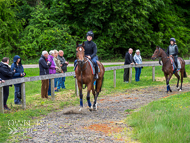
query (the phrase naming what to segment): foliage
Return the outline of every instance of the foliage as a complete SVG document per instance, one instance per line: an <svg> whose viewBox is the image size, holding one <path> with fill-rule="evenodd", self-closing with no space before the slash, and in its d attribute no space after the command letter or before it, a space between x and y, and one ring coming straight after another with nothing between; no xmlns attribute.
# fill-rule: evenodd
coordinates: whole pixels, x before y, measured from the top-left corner
<svg viewBox="0 0 190 143"><path fill-rule="evenodd" d="M152 143L159 143L180 142L190 142L190 122L189 118L190 114L189 110L190 108L190 99L189 92L181 94L180 94L156 101L151 102L151 103L146 106L142 107L139 112L133 112L127 122L132 126L134 127L134 131L138 140L143 143L151 142Z"/></svg>
<svg viewBox="0 0 190 143"><path fill-rule="evenodd" d="M75 58L75 41L83 42L87 31L92 29L95 34L94 40L98 48L98 56L102 59L123 57L128 48L140 49L142 56L147 58L151 56L155 48L155 45L159 45L163 48L167 48L169 44L169 40L172 36L176 38L180 53L180 56L187 56L190 49L190 14L189 10L190 6L190 0L153 0L130 0L126 1L122 0L117 1L113 0L52 0L8 0L6 1L2 0L0 3L1 18L0 16L1 23L0 32L1 30L0 43L0 53L6 55L9 50L11 53L24 55L24 58L40 56L42 50L59 49L64 49L66 58Z"/></svg>

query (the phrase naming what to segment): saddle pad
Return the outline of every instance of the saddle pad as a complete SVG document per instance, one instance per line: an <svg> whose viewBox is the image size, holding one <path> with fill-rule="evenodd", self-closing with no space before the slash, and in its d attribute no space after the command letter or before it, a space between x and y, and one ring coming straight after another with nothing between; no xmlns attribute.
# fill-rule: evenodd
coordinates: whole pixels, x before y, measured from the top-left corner
<svg viewBox="0 0 190 143"><path fill-rule="evenodd" d="M173 72L176 66L174 61L173 58L170 57L170 58L171 63L172 67ZM181 68L181 65L179 59L177 59L178 64L178 68L177 70L178 72Z"/></svg>
<svg viewBox="0 0 190 143"><path fill-rule="evenodd" d="M91 68L92 74L95 74L95 68L91 60L87 59L89 64ZM78 65L77 63L76 66L75 65L74 70L76 70ZM100 72L99 65L98 67L98 72Z"/></svg>

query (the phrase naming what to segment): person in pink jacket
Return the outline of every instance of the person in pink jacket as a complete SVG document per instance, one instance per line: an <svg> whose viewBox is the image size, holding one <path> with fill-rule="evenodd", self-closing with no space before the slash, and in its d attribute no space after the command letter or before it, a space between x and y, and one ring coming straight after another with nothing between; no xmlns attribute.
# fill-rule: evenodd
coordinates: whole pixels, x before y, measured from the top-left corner
<svg viewBox="0 0 190 143"><path fill-rule="evenodd" d="M55 63L54 60L54 52L52 49L49 53L48 60L51 64L51 66L49 68L49 74L56 74L56 68L57 68ZM49 84L48 95L51 96L51 82L49 78Z"/></svg>

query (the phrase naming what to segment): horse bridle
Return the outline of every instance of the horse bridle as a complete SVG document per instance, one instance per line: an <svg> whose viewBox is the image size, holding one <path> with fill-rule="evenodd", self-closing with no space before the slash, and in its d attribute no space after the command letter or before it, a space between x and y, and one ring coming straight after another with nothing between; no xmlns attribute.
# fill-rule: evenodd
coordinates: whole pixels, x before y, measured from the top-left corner
<svg viewBox="0 0 190 143"><path fill-rule="evenodd" d="M85 71L87 69L88 60L87 57L84 57L86 60L85 62L82 61L81 63L83 64L79 64L80 61L79 62L77 58L78 66L80 66L81 69L79 70L79 68L78 68L78 71L81 71L81 85L82 85L82 87L84 89L86 88L86 84L85 87L83 87L82 72ZM83 69L84 64L86 64L86 67ZM87 64L86 63L87 63Z"/></svg>
<svg viewBox="0 0 190 143"><path fill-rule="evenodd" d="M160 54L160 50L161 48L159 46L159 51L157 55L156 54L156 58L159 58L158 55ZM165 62L169 62L167 61L171 58L167 57L163 57L161 58L166 58L169 59ZM160 58L159 61L160 66L161 65L160 60Z"/></svg>

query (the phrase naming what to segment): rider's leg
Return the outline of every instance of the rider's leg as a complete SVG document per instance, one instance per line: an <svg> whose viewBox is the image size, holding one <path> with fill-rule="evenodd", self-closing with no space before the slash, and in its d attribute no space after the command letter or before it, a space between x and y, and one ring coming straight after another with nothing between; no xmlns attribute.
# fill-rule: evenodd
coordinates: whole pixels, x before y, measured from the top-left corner
<svg viewBox="0 0 190 143"><path fill-rule="evenodd" d="M174 57L174 61L176 66L176 71L178 68L178 60L177 62L178 57Z"/></svg>
<svg viewBox="0 0 190 143"><path fill-rule="evenodd" d="M75 60L74 63L74 70L77 63L77 60ZM73 77L76 78L76 75Z"/></svg>
<svg viewBox="0 0 190 143"><path fill-rule="evenodd" d="M93 78L98 79L98 67L97 62L98 58L96 57L95 56L92 60L95 65L95 77Z"/></svg>

